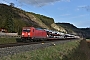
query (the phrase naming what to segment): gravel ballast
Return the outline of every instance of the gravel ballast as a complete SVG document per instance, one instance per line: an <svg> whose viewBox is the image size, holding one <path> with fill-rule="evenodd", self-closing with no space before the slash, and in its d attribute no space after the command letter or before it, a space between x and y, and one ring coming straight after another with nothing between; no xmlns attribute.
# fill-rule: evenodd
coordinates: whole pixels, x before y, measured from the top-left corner
<svg viewBox="0 0 90 60"><path fill-rule="evenodd" d="M46 48L44 47L52 46L63 43L71 41L72 40L67 40L65 41L57 41L46 43L34 44L26 45L20 46L8 47L4 48L0 48L0 57L11 55L12 55L23 52L34 50L41 48Z"/></svg>

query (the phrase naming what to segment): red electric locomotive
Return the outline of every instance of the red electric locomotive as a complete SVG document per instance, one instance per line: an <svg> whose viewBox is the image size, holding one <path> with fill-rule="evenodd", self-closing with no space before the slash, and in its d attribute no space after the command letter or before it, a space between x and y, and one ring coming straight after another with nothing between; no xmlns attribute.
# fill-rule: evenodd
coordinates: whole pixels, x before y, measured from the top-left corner
<svg viewBox="0 0 90 60"><path fill-rule="evenodd" d="M21 37L22 41L26 41L27 40L32 41L45 40L47 39L47 32L46 31L41 29L37 29L33 27L23 27L22 32L22 33Z"/></svg>

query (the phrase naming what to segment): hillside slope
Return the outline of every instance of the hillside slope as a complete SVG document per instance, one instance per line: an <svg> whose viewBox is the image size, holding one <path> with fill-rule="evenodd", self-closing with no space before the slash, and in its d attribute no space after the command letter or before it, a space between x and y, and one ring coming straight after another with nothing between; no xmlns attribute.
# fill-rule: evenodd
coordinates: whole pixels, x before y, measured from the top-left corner
<svg viewBox="0 0 90 60"><path fill-rule="evenodd" d="M67 32L67 33L71 34L78 35L81 37L88 38L90 38L90 28L78 28L73 25L74 24L66 23L56 23L56 25L63 27Z"/></svg>
<svg viewBox="0 0 90 60"><path fill-rule="evenodd" d="M55 23L53 18L38 14L31 12L27 12L25 11L10 5L2 4L0 4L0 28L4 28L9 32L19 32L17 33L21 34L22 27L27 26L34 26L36 28L44 28L52 30L55 30L66 33L78 35L82 37L89 38L90 38L90 34L89 36L90 32L90 28L86 29L88 28L83 28L81 29L76 27L72 24L68 23Z"/></svg>
<svg viewBox="0 0 90 60"><path fill-rule="evenodd" d="M48 17L38 14L33 13L31 12L27 12L18 8L14 7L10 5L2 4L0 4L0 28L4 28L7 29L8 32L18 32L20 35L22 28L22 27L27 26L33 26L37 28L44 28L52 30L56 30L60 31L64 32L62 31L67 32L63 29L65 28L61 28L56 25L57 24L55 24L54 24L54 20L53 18ZM56 28L51 25L53 25L53 23L55 27L56 26L58 27L56 27Z"/></svg>

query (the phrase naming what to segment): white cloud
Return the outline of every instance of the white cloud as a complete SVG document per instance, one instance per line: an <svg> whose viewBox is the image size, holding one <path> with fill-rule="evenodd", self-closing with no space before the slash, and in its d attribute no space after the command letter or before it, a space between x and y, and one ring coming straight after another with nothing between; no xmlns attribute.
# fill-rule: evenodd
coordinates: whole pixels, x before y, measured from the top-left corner
<svg viewBox="0 0 90 60"><path fill-rule="evenodd" d="M61 1L69 2L72 0L63 0Z"/></svg>
<svg viewBox="0 0 90 60"><path fill-rule="evenodd" d="M0 0L0 3L9 4L10 1L2 0Z"/></svg>
<svg viewBox="0 0 90 60"><path fill-rule="evenodd" d="M50 4L53 4L54 2L65 1L70 2L70 0L19 0L19 2L32 5L40 7Z"/></svg>
<svg viewBox="0 0 90 60"><path fill-rule="evenodd" d="M60 1L65 2L70 2L70 0L4 0L0 0L1 3L3 1L4 3L8 3L8 4L12 2L12 3L16 2L20 2L18 3L20 4L24 3L22 4L27 4L35 6L40 7L50 4L54 4L56 2L62 2Z"/></svg>
<svg viewBox="0 0 90 60"><path fill-rule="evenodd" d="M86 11L90 11L90 6L86 5L81 5L83 6L78 6L78 8L82 8L88 10Z"/></svg>

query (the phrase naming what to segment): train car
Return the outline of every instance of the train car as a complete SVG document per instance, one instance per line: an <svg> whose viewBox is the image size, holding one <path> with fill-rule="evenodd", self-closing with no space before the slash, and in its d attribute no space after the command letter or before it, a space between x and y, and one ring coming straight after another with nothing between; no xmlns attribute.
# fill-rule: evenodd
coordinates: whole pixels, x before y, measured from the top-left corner
<svg viewBox="0 0 90 60"><path fill-rule="evenodd" d="M46 30L48 39L56 39L54 40L59 39L64 39L64 35L66 34L56 31Z"/></svg>
<svg viewBox="0 0 90 60"><path fill-rule="evenodd" d="M23 27L22 32L21 39L22 41L26 41L27 40L32 41L45 40L47 39L47 32L46 31L41 29L37 29L33 27Z"/></svg>
<svg viewBox="0 0 90 60"><path fill-rule="evenodd" d="M75 35L67 34L65 34L64 37L66 39L75 39Z"/></svg>
<svg viewBox="0 0 90 60"><path fill-rule="evenodd" d="M45 29L47 30L43 29L42 29L31 27L23 27L22 31L21 40L24 42L30 41L34 41L47 40L55 40L59 39L57 40L66 39L73 39L78 37L76 36L75 38L75 35L67 34L61 32L49 30Z"/></svg>

